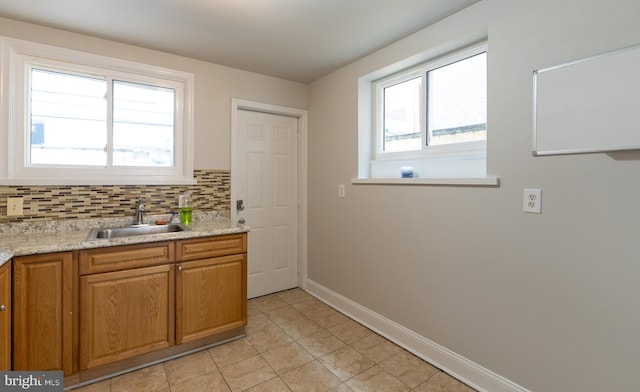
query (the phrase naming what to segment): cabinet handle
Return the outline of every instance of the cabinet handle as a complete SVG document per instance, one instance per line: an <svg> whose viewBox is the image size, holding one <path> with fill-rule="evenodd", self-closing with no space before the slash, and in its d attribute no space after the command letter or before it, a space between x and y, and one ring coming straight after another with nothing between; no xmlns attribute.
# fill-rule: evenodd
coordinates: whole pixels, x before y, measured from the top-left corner
<svg viewBox="0 0 640 392"><path fill-rule="evenodd" d="M181 272L182 271L182 267L180 264L177 269L178 269L178 272Z"/></svg>
<svg viewBox="0 0 640 392"><path fill-rule="evenodd" d="M6 307L6 306L5 304L1 304L0 307L0 311L5 311Z"/></svg>

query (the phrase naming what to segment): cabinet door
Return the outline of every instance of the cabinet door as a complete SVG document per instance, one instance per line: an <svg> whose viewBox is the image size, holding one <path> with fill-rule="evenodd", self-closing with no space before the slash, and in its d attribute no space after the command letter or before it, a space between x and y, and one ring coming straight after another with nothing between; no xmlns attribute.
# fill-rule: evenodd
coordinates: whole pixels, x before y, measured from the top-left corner
<svg viewBox="0 0 640 392"><path fill-rule="evenodd" d="M11 369L11 262L9 261L0 268L0 371L6 371Z"/></svg>
<svg viewBox="0 0 640 392"><path fill-rule="evenodd" d="M174 283L175 278L173 264L84 276L80 277L80 371L129 358L173 345L175 340Z"/></svg>
<svg viewBox="0 0 640 392"><path fill-rule="evenodd" d="M178 270L176 278L176 339L178 344L183 343L230 330L246 325L247 287L246 254L239 254L178 264Z"/></svg>
<svg viewBox="0 0 640 392"><path fill-rule="evenodd" d="M73 254L69 252L60 253L15 257L14 262L13 295L14 299L13 316L13 370L63 370L65 375L73 374L73 276Z"/></svg>

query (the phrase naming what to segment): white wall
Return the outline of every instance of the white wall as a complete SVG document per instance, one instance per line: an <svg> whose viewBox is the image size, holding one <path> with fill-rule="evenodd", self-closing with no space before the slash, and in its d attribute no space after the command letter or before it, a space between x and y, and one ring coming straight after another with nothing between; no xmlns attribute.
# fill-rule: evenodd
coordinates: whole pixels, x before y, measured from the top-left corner
<svg viewBox="0 0 640 392"><path fill-rule="evenodd" d="M230 147L231 97L302 109L307 109L308 86L302 84L183 57L110 41L7 19L0 17L0 36L16 38L118 58L195 73L195 112L194 169L230 169Z"/></svg>
<svg viewBox="0 0 640 392"><path fill-rule="evenodd" d="M542 157L531 156L532 71L640 42L640 3L636 0L541 0L535 1L485 0L437 24L312 83L309 100L309 279L532 391L640 391L638 368L640 361L640 217L640 152ZM465 41L483 31L489 31L488 174L501 177L500 188L350 185L350 179L357 176L357 78L423 51L431 50L452 41ZM522 191L527 187L543 189L542 215L522 213ZM337 198L337 185L347 183L346 198Z"/></svg>

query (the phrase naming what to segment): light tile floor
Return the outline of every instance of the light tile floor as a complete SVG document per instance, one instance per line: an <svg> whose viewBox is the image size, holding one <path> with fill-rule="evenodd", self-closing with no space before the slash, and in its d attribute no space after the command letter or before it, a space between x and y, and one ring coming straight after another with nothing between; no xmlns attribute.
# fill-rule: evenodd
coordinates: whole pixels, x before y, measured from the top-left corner
<svg viewBox="0 0 640 392"><path fill-rule="evenodd" d="M471 388L352 320L301 290L293 289L249 300L246 337L216 347L119 376L78 389L82 392L172 392L227 391L272 392L325 391L340 392L359 391L472 392Z"/></svg>

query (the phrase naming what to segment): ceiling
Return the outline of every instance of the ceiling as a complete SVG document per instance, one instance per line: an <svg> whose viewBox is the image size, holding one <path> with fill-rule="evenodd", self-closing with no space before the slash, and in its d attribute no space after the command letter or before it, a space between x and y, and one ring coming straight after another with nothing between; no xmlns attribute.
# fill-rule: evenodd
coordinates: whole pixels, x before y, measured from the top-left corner
<svg viewBox="0 0 640 392"><path fill-rule="evenodd" d="M480 0L18 0L0 0L0 16L144 47L299 82L308 83L393 42L405 37Z"/></svg>

